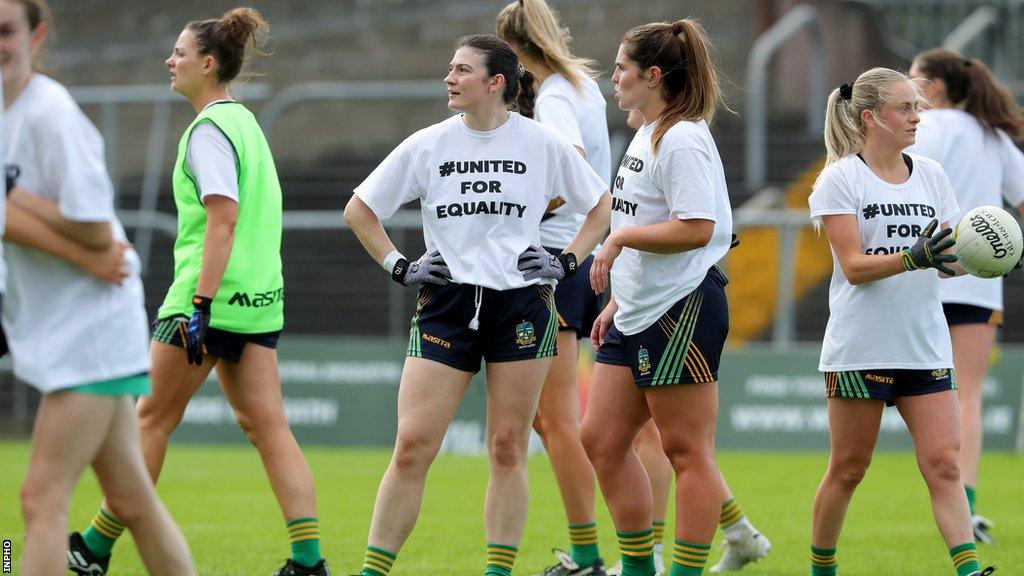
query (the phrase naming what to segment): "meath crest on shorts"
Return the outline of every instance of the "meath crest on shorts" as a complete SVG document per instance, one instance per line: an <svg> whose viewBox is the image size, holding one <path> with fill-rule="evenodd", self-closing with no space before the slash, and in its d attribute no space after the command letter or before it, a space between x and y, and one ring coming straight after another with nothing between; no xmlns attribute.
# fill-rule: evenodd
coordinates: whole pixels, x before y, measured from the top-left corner
<svg viewBox="0 0 1024 576"><path fill-rule="evenodd" d="M650 355L648 349L641 347L638 353L638 370L642 375L646 375L650 373L651 369Z"/></svg>
<svg viewBox="0 0 1024 576"><path fill-rule="evenodd" d="M536 341L536 336L533 324L527 320L516 325L516 343L521 347L525 347L533 345Z"/></svg>

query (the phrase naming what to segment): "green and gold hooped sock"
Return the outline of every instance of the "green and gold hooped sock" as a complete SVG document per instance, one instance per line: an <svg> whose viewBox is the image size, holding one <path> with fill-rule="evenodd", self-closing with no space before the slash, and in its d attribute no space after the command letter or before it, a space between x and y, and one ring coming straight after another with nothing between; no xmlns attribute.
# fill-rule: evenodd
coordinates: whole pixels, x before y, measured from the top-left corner
<svg viewBox="0 0 1024 576"><path fill-rule="evenodd" d="M570 543L571 544L570 553L576 563L583 567L588 567L593 565L600 557L596 522L592 522L587 524L573 525L569 525Z"/></svg>
<svg viewBox="0 0 1024 576"><path fill-rule="evenodd" d="M487 561L484 576L511 576L513 567L518 551L518 547L491 543L487 543Z"/></svg>
<svg viewBox="0 0 1024 576"><path fill-rule="evenodd" d="M981 570L976 545L974 542L969 542L954 547L949 550L949 553L958 576L967 576Z"/></svg>
<svg viewBox="0 0 1024 576"><path fill-rule="evenodd" d="M637 532L630 532L616 531L621 555L622 571L620 576L652 576L655 572L653 553L653 528Z"/></svg>
<svg viewBox="0 0 1024 576"><path fill-rule="evenodd" d="M82 533L83 541L91 553L98 558L103 558L111 554L112 548L127 526L101 507L92 520L89 527Z"/></svg>
<svg viewBox="0 0 1024 576"><path fill-rule="evenodd" d="M322 559L320 544L319 521L314 517L294 519L286 524L288 530L291 549L291 557L292 561L306 567L313 567Z"/></svg>
<svg viewBox="0 0 1024 576"><path fill-rule="evenodd" d="M396 559L396 554L371 546L367 546L361 571L360 576L388 576Z"/></svg>
<svg viewBox="0 0 1024 576"><path fill-rule="evenodd" d="M811 546L811 565L810 576L837 576L837 569L836 548L828 549Z"/></svg>
<svg viewBox="0 0 1024 576"><path fill-rule="evenodd" d="M653 523L653 543L657 544L662 542L664 538L664 532L665 524L664 520L655 520Z"/></svg>
<svg viewBox="0 0 1024 576"><path fill-rule="evenodd" d="M670 576L698 576L702 575L711 549L711 544L695 544L676 539L674 543L673 556L673 560L670 573Z"/></svg>

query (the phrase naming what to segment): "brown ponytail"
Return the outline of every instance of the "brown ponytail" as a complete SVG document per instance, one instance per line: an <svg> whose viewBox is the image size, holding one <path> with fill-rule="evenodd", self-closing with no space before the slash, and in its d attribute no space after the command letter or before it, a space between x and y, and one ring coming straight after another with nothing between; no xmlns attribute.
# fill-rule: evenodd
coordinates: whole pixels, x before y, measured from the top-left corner
<svg viewBox="0 0 1024 576"><path fill-rule="evenodd" d="M647 24L633 28L624 35L621 42L626 46L626 56L637 63L643 72L657 65L662 72L662 93L667 106L657 121L657 125L652 136L652 150L656 153L660 140L674 124L684 120L704 120L710 123L718 106L725 106L710 43L698 20L685 19L670 23L664 22Z"/></svg>
<svg viewBox="0 0 1024 576"><path fill-rule="evenodd" d="M213 55L218 64L218 81L223 84L231 82L238 76L246 59L246 48L250 43L257 52L265 42L269 28L269 24L256 9L247 7L231 9L220 18L191 22L185 27L194 33L200 55Z"/></svg>
<svg viewBox="0 0 1024 576"><path fill-rule="evenodd" d="M1009 91L999 83L992 72L982 61L972 58L965 58L957 53L946 49L934 49L918 55L914 62L927 79L938 78L942 79L946 87L946 96L951 103L973 116L985 127L992 130L1001 129L1014 138L1021 138L1024 134L1024 120L1021 116L1021 112Z"/></svg>
<svg viewBox="0 0 1024 576"><path fill-rule="evenodd" d="M515 110L520 114L528 118L534 118L534 113L536 93L535 80L534 75L525 69L519 79L519 91L515 99Z"/></svg>

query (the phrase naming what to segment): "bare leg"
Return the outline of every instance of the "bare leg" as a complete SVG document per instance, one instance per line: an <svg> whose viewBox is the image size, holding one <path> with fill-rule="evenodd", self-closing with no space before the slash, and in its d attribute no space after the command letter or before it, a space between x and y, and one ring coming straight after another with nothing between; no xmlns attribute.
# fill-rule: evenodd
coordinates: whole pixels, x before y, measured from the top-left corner
<svg viewBox="0 0 1024 576"><path fill-rule="evenodd" d="M642 394L636 387L629 367L597 363L592 374L587 410L584 416L582 431L583 444L597 474L601 489L617 531L634 532L649 530L652 525L652 519L650 483L643 466L632 446L638 431L649 420L650 415Z"/></svg>
<svg viewBox="0 0 1024 576"><path fill-rule="evenodd" d="M815 497L813 508L812 545L818 548L832 549L836 546L853 492L862 480L870 463L874 447L877 440L884 403L880 400L829 398L828 404L831 452L828 468Z"/></svg>
<svg viewBox="0 0 1024 576"><path fill-rule="evenodd" d="M961 480L959 465L960 436L957 418L958 409L956 394L952 391L931 394L898 398L897 406L909 429L913 439L919 468L928 487L932 504L933 516L948 548L974 541L967 500Z"/></svg>
<svg viewBox="0 0 1024 576"><path fill-rule="evenodd" d="M111 397L93 396L72 392L54 392L43 396L35 419L32 450L25 482L21 491L22 510L25 521L24 547L20 564L21 574L25 576L42 576L63 575L67 573L66 558L62 551L67 550L68 511L71 492L82 472L98 452L111 427L116 399Z"/></svg>
<svg viewBox="0 0 1024 576"><path fill-rule="evenodd" d="M134 407L128 397L118 397L116 403L112 425L106 439L92 465L105 495L133 535L136 546L148 572L156 576L187 576L195 574L190 553L183 535L158 497L143 460Z"/></svg>
<svg viewBox="0 0 1024 576"><path fill-rule="evenodd" d="M717 526L722 499L721 476L715 461L715 426L718 405L717 382L700 384L687 384L644 389L649 409L662 437L662 444L676 474L676 518L675 535L677 539L696 544L711 543ZM693 494L701 494L701 498L694 498Z"/></svg>
<svg viewBox="0 0 1024 576"><path fill-rule="evenodd" d="M551 359L545 358L510 362L488 363L487 369L488 408L487 415L487 431L490 472L485 503L485 528L488 543L518 546L525 526L529 496L526 460L530 429L535 416L545 376L549 371Z"/></svg>
<svg viewBox="0 0 1024 576"><path fill-rule="evenodd" d="M988 370L989 354L995 339L996 327L984 324L967 324L950 326L956 382L958 388L960 423L962 435L960 454L962 477L965 485L973 487L977 485L983 435L982 414L983 383Z"/></svg>
<svg viewBox="0 0 1024 576"><path fill-rule="evenodd" d="M286 521L317 516L314 478L306 460L292 433L284 412L276 350L251 344L246 346L238 363L222 361L217 364L218 376L225 395L233 407L237 421L247 437L257 449L275 495Z"/></svg>
<svg viewBox="0 0 1024 576"><path fill-rule="evenodd" d="M471 378L472 374L433 361L420 358L406 358L398 399L398 430L392 459L378 489L368 541L371 546L397 554L411 532L420 511L427 472L440 447L445 433L459 405Z"/></svg>
<svg viewBox="0 0 1024 576"><path fill-rule="evenodd" d="M541 393L535 428L543 439L558 485L569 525L588 524L594 522L595 481L593 468L585 453L580 438L579 396L577 391L576 370L578 351L578 342L574 331L560 331L558 335L558 354L553 361Z"/></svg>
<svg viewBox="0 0 1024 576"><path fill-rule="evenodd" d="M653 500L653 521L665 521L667 510L669 494L674 474L671 463L664 451L660 434L653 420L649 420L641 429L634 442L634 449L642 462L650 481Z"/></svg>

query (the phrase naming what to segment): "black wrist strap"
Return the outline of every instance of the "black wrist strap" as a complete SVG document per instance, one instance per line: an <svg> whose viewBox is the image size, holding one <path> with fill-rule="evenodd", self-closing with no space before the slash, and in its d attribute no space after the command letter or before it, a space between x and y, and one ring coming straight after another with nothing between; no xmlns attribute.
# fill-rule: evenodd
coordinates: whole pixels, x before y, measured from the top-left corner
<svg viewBox="0 0 1024 576"><path fill-rule="evenodd" d="M577 268L577 260L575 254L568 252L562 252L558 257L558 259L562 265L564 272L564 278L568 279L575 275Z"/></svg>
<svg viewBox="0 0 1024 576"><path fill-rule="evenodd" d="M212 299L210 298L198 295L195 295L192 300L192 303L195 309L201 310L209 313L211 307Z"/></svg>
<svg viewBox="0 0 1024 576"><path fill-rule="evenodd" d="M404 258L400 258L395 264L391 272L391 278L398 283L404 285L404 281L408 268L409 264L408 260Z"/></svg>

